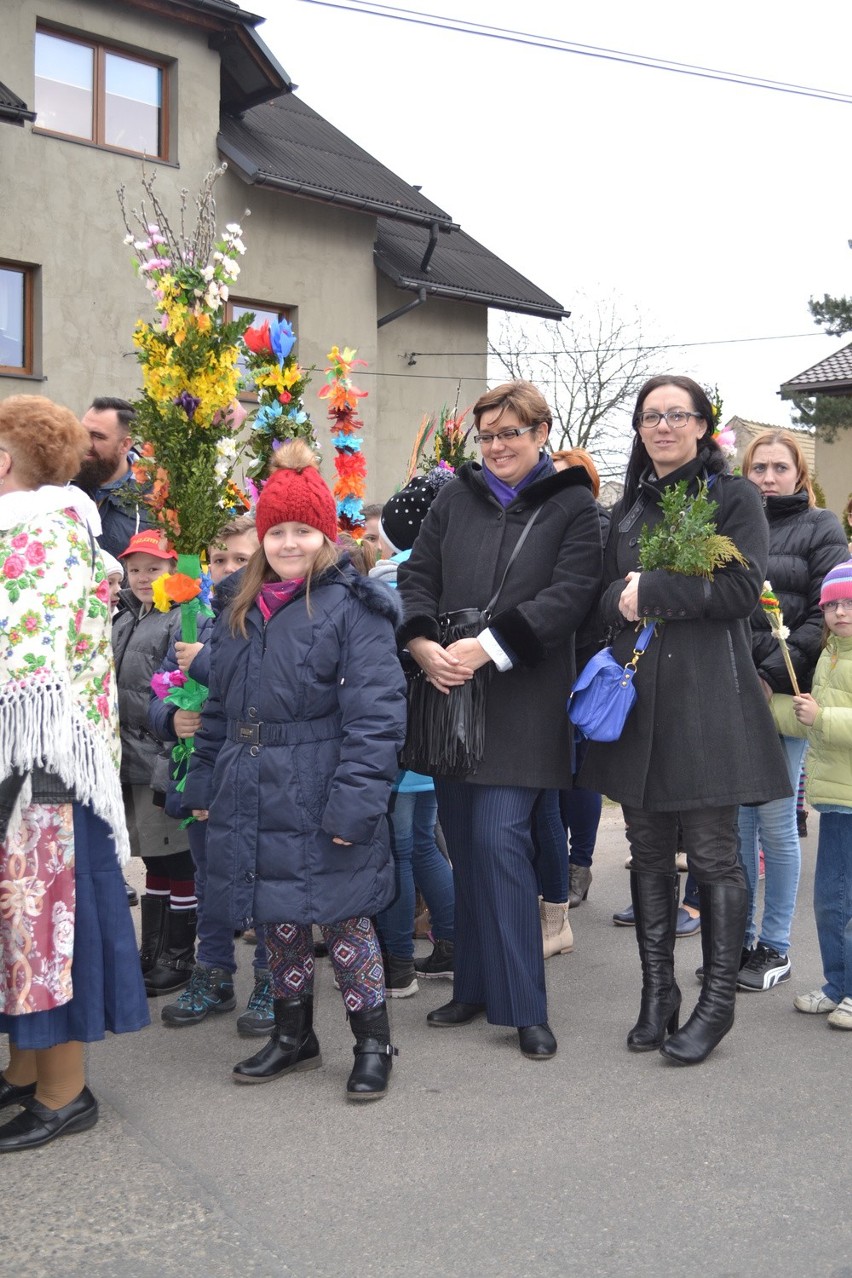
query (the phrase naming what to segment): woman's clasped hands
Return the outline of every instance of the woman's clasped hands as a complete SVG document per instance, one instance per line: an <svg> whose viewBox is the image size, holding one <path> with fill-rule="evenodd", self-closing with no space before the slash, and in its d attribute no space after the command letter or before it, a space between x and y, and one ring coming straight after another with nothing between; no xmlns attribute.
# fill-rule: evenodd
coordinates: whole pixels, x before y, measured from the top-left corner
<svg viewBox="0 0 852 1278"><path fill-rule="evenodd" d="M435 641L419 637L409 643L409 652L426 675L428 681L437 689L447 695L452 687L460 686L471 679L476 669L486 664L490 658L476 638L459 639L445 648Z"/></svg>

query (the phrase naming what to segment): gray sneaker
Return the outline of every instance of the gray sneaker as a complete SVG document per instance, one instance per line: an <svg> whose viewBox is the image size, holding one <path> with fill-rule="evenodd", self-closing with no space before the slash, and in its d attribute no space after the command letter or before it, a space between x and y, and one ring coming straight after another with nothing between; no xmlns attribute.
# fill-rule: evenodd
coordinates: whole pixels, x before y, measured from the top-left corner
<svg viewBox="0 0 852 1278"><path fill-rule="evenodd" d="M264 969L256 969L254 987L245 1012L237 1019L237 1029L240 1036L252 1037L267 1036L274 1027L273 997L270 972Z"/></svg>

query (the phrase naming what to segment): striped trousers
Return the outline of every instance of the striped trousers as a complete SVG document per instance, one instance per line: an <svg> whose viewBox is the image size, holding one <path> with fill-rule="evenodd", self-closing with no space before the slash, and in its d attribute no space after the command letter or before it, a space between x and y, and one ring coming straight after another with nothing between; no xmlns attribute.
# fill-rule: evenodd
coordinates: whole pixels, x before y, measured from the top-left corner
<svg viewBox="0 0 852 1278"><path fill-rule="evenodd" d="M435 784L439 815L453 869L455 896L455 949L454 998L460 1002L485 1004L488 1022L499 1025L526 1026L545 1022L547 1014L542 938L531 826L532 808L540 791L526 787L488 786L438 778Z"/></svg>

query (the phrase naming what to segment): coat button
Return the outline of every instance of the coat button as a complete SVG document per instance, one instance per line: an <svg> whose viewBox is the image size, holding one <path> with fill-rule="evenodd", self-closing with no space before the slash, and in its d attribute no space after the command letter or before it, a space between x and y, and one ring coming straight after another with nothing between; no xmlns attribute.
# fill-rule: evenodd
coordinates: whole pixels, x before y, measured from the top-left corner
<svg viewBox="0 0 852 1278"><path fill-rule="evenodd" d="M246 882L251 883L255 882L256 874L252 871L246 871L245 876Z"/></svg>
<svg viewBox="0 0 852 1278"><path fill-rule="evenodd" d="M669 609L668 609L665 614L667 617L671 617L674 615L673 610Z"/></svg>
<svg viewBox="0 0 852 1278"><path fill-rule="evenodd" d="M250 718L256 718L257 711L255 707L251 706L248 710L248 714Z"/></svg>
<svg viewBox="0 0 852 1278"><path fill-rule="evenodd" d="M681 618L686 616L686 610L684 609L680 609L678 614Z"/></svg>
<svg viewBox="0 0 852 1278"><path fill-rule="evenodd" d="M638 537L633 537L629 539L628 544L631 548L638 544Z"/></svg>
<svg viewBox="0 0 852 1278"><path fill-rule="evenodd" d="M251 745L249 752L252 757L257 757L260 752L260 747L257 745Z"/></svg>

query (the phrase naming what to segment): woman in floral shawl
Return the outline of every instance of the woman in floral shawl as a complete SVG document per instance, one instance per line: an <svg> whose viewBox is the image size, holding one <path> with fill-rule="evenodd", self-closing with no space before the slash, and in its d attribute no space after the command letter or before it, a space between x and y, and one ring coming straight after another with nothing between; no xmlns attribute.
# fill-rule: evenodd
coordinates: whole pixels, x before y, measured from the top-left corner
<svg viewBox="0 0 852 1278"><path fill-rule="evenodd" d="M14 396L0 403L0 1032L9 1035L10 1061L0 1079L0 1109L22 1106L22 1111L0 1128L0 1153L41 1146L60 1135L88 1129L98 1120L98 1103L84 1083L84 1044L112 1032L134 1031L148 1023L147 1005L120 865L129 855L119 781L119 744L110 638L109 586L94 538L100 528L96 510L80 490L66 486L88 448L88 434L69 410L37 396Z"/></svg>

